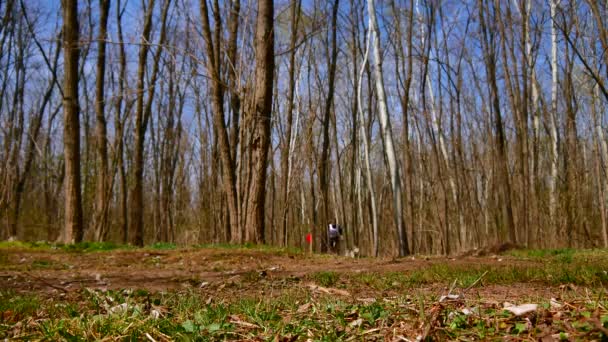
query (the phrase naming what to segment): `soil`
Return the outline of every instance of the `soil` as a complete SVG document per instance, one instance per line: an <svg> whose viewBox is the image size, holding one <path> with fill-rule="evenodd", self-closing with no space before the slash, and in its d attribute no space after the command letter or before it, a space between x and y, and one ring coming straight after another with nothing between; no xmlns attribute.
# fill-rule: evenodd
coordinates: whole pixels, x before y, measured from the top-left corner
<svg viewBox="0 0 608 342"><path fill-rule="evenodd" d="M223 289L230 290L221 284L240 282L239 288L245 292L257 291L262 292L269 286L260 286L257 280L262 280L266 284L309 284L313 275L319 272L330 271L347 275L372 272L380 275L391 272L409 272L423 269L435 264L445 264L455 267L489 265L499 267L537 266L542 264L538 261L517 259L506 256L463 256L455 258L434 257L428 258L364 258L356 259L331 255L296 255L285 253L275 253L258 250L234 249L120 250L96 252L67 252L60 250L35 250L11 248L0 250L0 289L22 292L55 293L66 293L84 288L105 290L132 288L153 291L165 291L192 288L206 289L220 295ZM559 288L550 288L543 284L524 283L519 284L479 286L474 289L475 294L500 300L518 296L523 293L530 297L555 298ZM379 295L378 291L367 287L352 288L349 283L346 287L354 295L363 297ZM431 284L418 290L438 293L445 292L447 284ZM234 295L234 287L225 295ZM393 295L389 292L380 295Z"/></svg>

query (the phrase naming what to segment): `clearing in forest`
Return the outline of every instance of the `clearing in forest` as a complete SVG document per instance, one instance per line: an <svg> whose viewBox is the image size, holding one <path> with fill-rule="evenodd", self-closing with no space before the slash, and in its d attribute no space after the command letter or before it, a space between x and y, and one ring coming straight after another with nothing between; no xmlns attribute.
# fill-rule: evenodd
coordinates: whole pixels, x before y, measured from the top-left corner
<svg viewBox="0 0 608 342"><path fill-rule="evenodd" d="M367 340L390 341L499 339L526 340L599 340L608 338L608 312L605 286L608 282L608 250L572 250L510 251L505 254L480 257L413 257L394 259L353 259L328 255L308 255L299 251L260 247L245 248L204 246L184 248L163 244L141 249L133 249L105 244L83 244L71 246L11 243L0 245L0 339L97 340L126 339L156 341L178 340L311 341Z"/></svg>

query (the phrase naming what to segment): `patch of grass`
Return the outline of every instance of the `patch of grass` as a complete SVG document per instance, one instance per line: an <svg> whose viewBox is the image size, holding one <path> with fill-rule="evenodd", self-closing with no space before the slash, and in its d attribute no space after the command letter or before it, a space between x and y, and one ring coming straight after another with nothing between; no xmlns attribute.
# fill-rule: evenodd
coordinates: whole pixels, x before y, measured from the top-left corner
<svg viewBox="0 0 608 342"><path fill-rule="evenodd" d="M218 244L203 244L195 245L194 248L205 249L215 249L238 250L252 250L266 252L279 255L291 256L295 256L303 254L302 249L295 247L279 247L267 245L261 245L257 244L247 243L241 245L237 244L220 243Z"/></svg>
<svg viewBox="0 0 608 342"><path fill-rule="evenodd" d="M506 253L506 254L517 258L529 260L540 260L544 262L575 263L579 262L582 263L600 263L608 265L608 249L576 249L565 248L559 249L512 250Z"/></svg>
<svg viewBox="0 0 608 342"><path fill-rule="evenodd" d="M34 296L26 296L0 291L0 339L24 338L30 340L148 340L152 338L156 340L313 340L318 341L395 339L399 336L417 336L424 331L427 340L495 340L510 336L525 336L532 337L563 332L566 339L603 339L602 332L589 322L596 319L604 325L608 325L607 301L599 296L596 303L575 298L556 315L548 303L540 302L539 311L532 316L539 319L527 320L526 316L516 317L502 309L502 305L495 302L483 302L479 297L439 304L435 295L412 292L405 296L376 298L370 302L362 302L354 298L325 295L311 297L307 289L290 288L276 298L261 295L244 296L208 297L195 290L161 293L125 290L100 291L96 290L81 290L61 299L53 297L44 299ZM406 281L408 276L394 274L389 277L394 281ZM9 321L4 313L8 310L21 313ZM552 316L553 320L548 326L544 318ZM530 298L517 298L526 303ZM470 310L472 314L464 313L463 308ZM115 311L124 305L126 310Z"/></svg>
<svg viewBox="0 0 608 342"><path fill-rule="evenodd" d="M8 256L5 254L0 254L0 265L4 265L9 264Z"/></svg>
<svg viewBox="0 0 608 342"><path fill-rule="evenodd" d="M391 289L397 290L410 288L425 284L444 283L451 283L455 281L458 288L466 288L476 283L480 285L485 284L502 284L527 283L531 282L552 285L571 284L585 286L596 286L608 284L608 265L587 264L574 261L569 263L562 261L555 261L540 265L481 265L477 266L461 265L453 266L446 264L436 264L426 268L407 272L389 272L381 275L373 272L357 274L350 277L357 282L364 284L374 289L383 291Z"/></svg>
<svg viewBox="0 0 608 342"><path fill-rule="evenodd" d="M112 242L82 242L80 243L59 245L61 249L68 251L79 252L87 252L106 251L110 251L118 249L126 249L133 248L129 246L116 244Z"/></svg>
<svg viewBox="0 0 608 342"><path fill-rule="evenodd" d="M9 322L16 322L29 316L33 316L40 306L41 302L38 296L31 294L18 294L12 291L0 291L0 316L1 320Z"/></svg>
<svg viewBox="0 0 608 342"><path fill-rule="evenodd" d="M0 248L10 248L31 249L36 250L43 249L58 249L70 252L85 252L106 251L110 251L118 249L129 249L134 247L126 245L121 245L111 242L82 242L73 244L51 243L45 241L31 242L16 241L10 242L2 241L0 244Z"/></svg>
<svg viewBox="0 0 608 342"><path fill-rule="evenodd" d="M322 272L317 272L312 274L311 277L316 283L322 286L329 287L335 286L335 285L339 279L339 274L335 272L331 271L320 271Z"/></svg>
<svg viewBox="0 0 608 342"><path fill-rule="evenodd" d="M52 267L53 266L53 262L52 261L44 260L35 260L31 263L31 267L34 269L48 269Z"/></svg>
<svg viewBox="0 0 608 342"><path fill-rule="evenodd" d="M177 248L176 244L172 243L164 242L158 242L149 246L150 249L163 250L173 250Z"/></svg>
<svg viewBox="0 0 608 342"><path fill-rule="evenodd" d="M0 248L6 248L29 249L46 249L51 248L55 245L53 245L45 241L34 242L14 241L0 241Z"/></svg>

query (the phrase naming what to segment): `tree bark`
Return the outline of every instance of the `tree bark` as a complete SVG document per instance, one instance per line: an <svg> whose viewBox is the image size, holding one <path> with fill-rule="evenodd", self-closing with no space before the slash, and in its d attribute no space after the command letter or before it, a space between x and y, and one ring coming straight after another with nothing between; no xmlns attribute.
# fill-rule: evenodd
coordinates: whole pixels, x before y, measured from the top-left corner
<svg viewBox="0 0 608 342"><path fill-rule="evenodd" d="M243 243L242 229L240 225L240 211L237 202L237 188L236 186L235 159L233 159L224 114L224 86L221 79L221 64L218 57L219 56L220 42L213 39L209 20L209 12L206 0L200 0L200 8L202 21L203 37L207 52L207 61L206 66L210 79L211 97L213 116L214 134L219 146L219 156L221 161L222 181L227 198L228 205L230 241L232 243ZM216 32L222 29L218 21L216 15L215 28Z"/></svg>
<svg viewBox="0 0 608 342"><path fill-rule="evenodd" d="M78 93L79 28L78 21L78 0L62 0L63 14L64 21L63 28L64 52L64 95L63 99L64 107L64 145L65 167L65 223L63 240L67 243L81 242L83 237L83 227L80 174L80 133Z"/></svg>
<svg viewBox="0 0 608 342"><path fill-rule="evenodd" d="M143 216L144 212L143 195L144 151L145 136L151 112L152 102L155 94L155 90L162 47L159 47L154 57L153 64L153 69L150 76L150 86L148 90L144 92L145 72L150 41L154 0L151 0L146 11L142 42L139 53L137 77L137 90L138 90L136 106L135 138L134 157L133 164L134 184L131 192L132 196L131 199L130 242L135 245L139 246L143 246L144 240L144 228ZM165 0L163 4L161 16L161 27L158 45L164 44L166 32L166 21L170 0ZM144 94L149 93L144 107Z"/></svg>
<svg viewBox="0 0 608 342"><path fill-rule="evenodd" d="M499 99L499 94L496 77L496 59L494 33L490 31L489 26L486 21L491 18L485 19L486 13L486 7L483 3L483 0L479 0L479 15L482 34L482 45L486 69L486 73L490 87L491 108L494 115L495 135L495 143L497 147L498 171L502 188L502 199L501 204L503 215L503 222L506 226L509 240L513 243L517 243L511 197L511 184L509 174L509 165L507 152L506 139L502 118Z"/></svg>
<svg viewBox="0 0 608 342"><path fill-rule="evenodd" d="M378 98L378 102L381 131L383 137L384 151L387 158L394 204L393 213L399 240L399 256L404 256L410 253L407 237L405 233L403 218L402 198L399 166L396 158L391 125L384 88L382 65L382 55L380 49L380 35L376 17L375 4L375 0L368 0L368 9L370 25L370 29L374 38L373 50L374 54L374 62L375 82Z"/></svg>
<svg viewBox="0 0 608 342"><path fill-rule="evenodd" d="M96 118L96 139L98 158L98 168L96 194L94 229L96 241L101 241L106 234L108 226L108 213L109 199L111 195L109 187L109 177L106 122L104 110L105 110L105 101L104 90L105 84L106 40L107 31L108 15L110 4L110 0L99 0L100 12L100 16L98 42L98 52L96 70L96 100L95 104Z"/></svg>
<svg viewBox="0 0 608 342"><path fill-rule="evenodd" d="M269 150L272 112L272 100L274 64L274 32L273 27L274 0L260 0L257 7L258 13L256 25L255 44L256 59L255 76L256 85L254 95L254 104L249 119L253 126L251 150L252 180L249 189L249 201L248 205L246 235L246 242L265 243L264 226L264 217L268 155Z"/></svg>

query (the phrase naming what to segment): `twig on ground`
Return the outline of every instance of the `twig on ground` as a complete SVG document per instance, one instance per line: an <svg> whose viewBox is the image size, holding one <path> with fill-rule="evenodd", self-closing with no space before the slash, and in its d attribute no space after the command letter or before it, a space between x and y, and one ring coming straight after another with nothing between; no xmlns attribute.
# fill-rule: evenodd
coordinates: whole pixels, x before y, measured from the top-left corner
<svg viewBox="0 0 608 342"><path fill-rule="evenodd" d="M53 288L65 292L63 293L68 293L68 290L64 288L53 284L49 282L42 278L36 276L26 271L23 272L23 273L28 276L35 279L36 280L43 283L48 286Z"/></svg>

